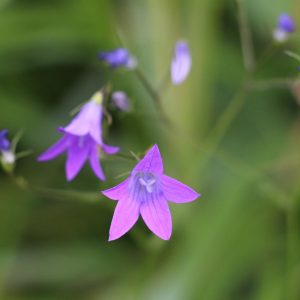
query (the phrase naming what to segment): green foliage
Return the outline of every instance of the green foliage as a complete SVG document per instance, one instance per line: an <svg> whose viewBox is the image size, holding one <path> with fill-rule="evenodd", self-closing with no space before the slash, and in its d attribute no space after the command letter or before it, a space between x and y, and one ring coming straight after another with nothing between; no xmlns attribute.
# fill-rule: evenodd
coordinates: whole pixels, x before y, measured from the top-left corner
<svg viewBox="0 0 300 300"><path fill-rule="evenodd" d="M9 128L11 137L23 128L24 133L18 146L19 150L34 149L34 154L17 161L16 173L38 187L35 193L22 190L1 171L0 178L1 203L0 208L0 300L74 299L211 300L295 300L300 298L300 244L299 203L300 129L298 117L298 105L289 85L269 84L267 89L255 87L254 81L296 78L298 62L283 53L285 49L300 54L297 32L288 44L270 54L249 79L244 69L235 1L209 0L142 0L72 0L1 0L0 8L0 128ZM112 144L119 145L126 152L141 153L154 142L159 144L168 174L192 186L203 195L200 200L190 204L173 206L173 236L169 242L160 241L150 234L142 222L120 240L108 243L107 234L115 203L104 198L98 192L122 180L117 176L130 170L135 163L121 158L106 158L103 164L109 182L99 183L87 168L72 183L67 184L64 177L64 157L47 164L38 164L34 158L58 138L55 128L68 122L68 113L113 77L113 88L126 90L134 104L135 110L129 115L112 112L114 121L105 138ZM97 52L119 46L117 32L121 33L130 49L139 60L140 66L155 85L159 85L169 68L173 44L179 37L189 40L193 57L193 69L187 81L179 87L168 86L162 98L167 115L176 123L176 129L169 130L158 120L152 100L131 72L117 72L113 76L96 58ZM272 42L272 32L278 13L299 11L299 1L259 0L245 0L250 29L254 40L255 58L264 56L264 51ZM244 81L249 85L243 90Z"/></svg>

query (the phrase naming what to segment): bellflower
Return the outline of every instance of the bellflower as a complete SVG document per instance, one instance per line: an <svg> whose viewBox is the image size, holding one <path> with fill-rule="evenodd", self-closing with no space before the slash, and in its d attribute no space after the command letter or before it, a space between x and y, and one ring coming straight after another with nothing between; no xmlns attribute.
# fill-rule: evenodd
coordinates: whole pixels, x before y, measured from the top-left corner
<svg viewBox="0 0 300 300"><path fill-rule="evenodd" d="M101 180L105 180L105 176L101 167L99 159L99 154L101 157L101 151L102 151L108 154L114 154L119 151L119 148L107 145L103 143L101 125L103 115L102 108L102 96L101 92L97 92L88 103L85 104L69 125L64 128L59 128L59 131L64 135L59 139L60 140L38 157L38 161L48 161L67 151L66 172L67 181L71 181L77 175L83 166L87 159L95 175Z"/></svg>
<svg viewBox="0 0 300 300"><path fill-rule="evenodd" d="M113 200L118 200L111 224L109 235L109 241L114 240L119 238L131 229L141 215L145 223L152 232L162 239L166 240L170 239L172 228L172 222L169 208L168 201L176 203L184 203L193 201L200 196L197 192L175 179L164 174L162 158L157 145L154 145L147 153L143 159L135 166L128 179L116 186L108 190L102 191L104 195Z"/></svg>
<svg viewBox="0 0 300 300"><path fill-rule="evenodd" d="M287 40L289 38L290 34L294 32L295 30L295 23L293 18L289 15L285 13L281 13L279 17L276 29L274 31L273 36L275 40L279 42L283 42Z"/></svg>
<svg viewBox="0 0 300 300"><path fill-rule="evenodd" d="M135 68L137 64L135 58L131 56L127 49L123 48L117 48L117 49L110 51L105 52L101 52L98 54L98 58L106 63L113 68L124 67L128 69L133 69Z"/></svg>
<svg viewBox="0 0 300 300"><path fill-rule="evenodd" d="M189 47L187 43L183 41L178 41L175 45L173 59L171 65L171 78L174 85L178 85L182 83L187 77L190 71L192 62L191 53L190 55Z"/></svg>
<svg viewBox="0 0 300 300"><path fill-rule="evenodd" d="M114 106L118 109L124 111L129 111L130 109L129 105L129 101L128 97L126 93L122 91L116 91L112 93L111 99Z"/></svg>

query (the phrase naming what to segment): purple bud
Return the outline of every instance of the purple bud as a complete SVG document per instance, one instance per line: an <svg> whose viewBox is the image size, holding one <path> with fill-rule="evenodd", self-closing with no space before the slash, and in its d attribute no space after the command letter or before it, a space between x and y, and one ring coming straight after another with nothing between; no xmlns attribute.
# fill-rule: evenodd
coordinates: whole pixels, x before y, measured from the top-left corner
<svg viewBox="0 0 300 300"><path fill-rule="evenodd" d="M130 69L131 69L135 68L137 64L135 59L130 55L127 49L123 48L118 48L112 51L102 52L98 53L98 58L103 61L105 62L113 68L124 67Z"/></svg>
<svg viewBox="0 0 300 300"><path fill-rule="evenodd" d="M120 110L124 111L128 111L130 110L129 101L128 97L126 93L122 91L116 91L112 94L111 98L113 105Z"/></svg>
<svg viewBox="0 0 300 300"><path fill-rule="evenodd" d="M10 142L7 137L8 131L9 130L5 129L0 131L0 150L8 150L10 146Z"/></svg>
<svg viewBox="0 0 300 300"><path fill-rule="evenodd" d="M278 21L277 28L282 30L288 33L291 33L295 31L295 23L292 17L285 13L282 13L279 17Z"/></svg>
<svg viewBox="0 0 300 300"><path fill-rule="evenodd" d="M191 57L188 44L186 42L182 41L178 41L175 45L173 58L171 66L171 78L174 85L178 85L182 83L186 78L190 72L192 60Z"/></svg>
<svg viewBox="0 0 300 300"><path fill-rule="evenodd" d="M285 13L281 13L279 17L276 29L274 31L273 35L274 39L278 42L284 42L289 38L290 34L294 32L295 30L295 23L292 17Z"/></svg>

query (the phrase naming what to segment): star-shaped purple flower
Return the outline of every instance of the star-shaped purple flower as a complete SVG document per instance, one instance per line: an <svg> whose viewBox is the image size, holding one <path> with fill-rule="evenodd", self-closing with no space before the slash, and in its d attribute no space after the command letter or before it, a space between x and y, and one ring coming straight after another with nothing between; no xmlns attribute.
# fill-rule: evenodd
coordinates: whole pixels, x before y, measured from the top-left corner
<svg viewBox="0 0 300 300"><path fill-rule="evenodd" d="M85 104L77 115L66 128L59 128L59 131L63 133L63 135L61 139L46 151L38 157L38 161L47 161L52 159L63 153L65 151L67 152L66 171L67 180L70 181L77 175L83 166L86 160L89 160L89 163L95 175L101 180L105 180L105 176L101 167L99 159L99 155L101 155L101 150L108 154L114 154L119 151L119 147L110 146L103 143L101 125L103 113L102 112L102 94L98 91L89 102Z"/></svg>
<svg viewBox="0 0 300 300"><path fill-rule="evenodd" d="M0 150L4 150L4 151L9 149L10 147L10 142L7 137L8 133L8 130L6 129L0 131Z"/></svg>
<svg viewBox="0 0 300 300"><path fill-rule="evenodd" d="M127 49L123 48L118 48L116 49L111 51L101 52L98 54L98 58L103 61L113 68L124 67L128 69L132 69L136 67L136 62L135 58L131 56Z"/></svg>
<svg viewBox="0 0 300 300"><path fill-rule="evenodd" d="M200 196L197 192L180 182L164 174L162 158L157 145L154 145L147 153L143 159L136 165L128 179L116 186L108 190L102 191L104 195L113 200L118 200L111 224L109 235L109 241L117 239L129 231L137 221L140 215L150 230L159 237L164 240L170 239L172 228L172 222L169 208L168 201L176 203L184 203L193 201Z"/></svg>
<svg viewBox="0 0 300 300"><path fill-rule="evenodd" d="M192 62L191 53L190 55L189 47L187 43L183 41L179 41L175 44L174 53L174 54L171 66L171 78L174 85L178 85L182 83L187 77L190 71Z"/></svg>

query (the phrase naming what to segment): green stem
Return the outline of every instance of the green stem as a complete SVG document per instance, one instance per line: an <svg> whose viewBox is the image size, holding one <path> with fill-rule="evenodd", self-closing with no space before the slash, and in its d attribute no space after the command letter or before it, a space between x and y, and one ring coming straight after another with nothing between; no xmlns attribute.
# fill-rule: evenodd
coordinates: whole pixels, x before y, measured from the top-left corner
<svg viewBox="0 0 300 300"><path fill-rule="evenodd" d="M298 218L296 208L294 205L290 205L290 206L286 211L286 226L287 230L286 237L286 254L287 252L286 261L286 299L295 300L299 299L298 283L299 279L296 273L297 266L300 262L299 256L298 241L299 239L297 230L297 226Z"/></svg>
<svg viewBox="0 0 300 300"><path fill-rule="evenodd" d="M243 58L246 71L249 73L253 72L255 67L254 49L250 30L249 28L247 14L244 6L245 4L244 0L236 0L237 5L238 9L238 19L240 34Z"/></svg>
<svg viewBox="0 0 300 300"><path fill-rule="evenodd" d="M293 78L274 78L270 79L262 80L249 81L247 84L246 89L250 91L265 90L271 89L274 88L291 88L296 79Z"/></svg>
<svg viewBox="0 0 300 300"><path fill-rule="evenodd" d="M86 192L73 190L69 190L55 189L43 187L35 186L29 183L25 178L20 176L16 177L15 175L11 174L10 173L10 177L14 184L19 188L25 191L30 192L36 193L36 194L61 200L71 199L77 201L81 201L89 203L94 203L99 200L101 195L99 191L99 193L91 192Z"/></svg>
<svg viewBox="0 0 300 300"><path fill-rule="evenodd" d="M243 106L245 102L246 94L246 92L243 85L241 89L239 89L219 118L216 124L209 135L211 139L208 143L208 147L210 151L211 154L215 151L217 147L229 128L237 114L239 113Z"/></svg>
<svg viewBox="0 0 300 300"><path fill-rule="evenodd" d="M147 78L142 71L138 68L137 68L134 70L137 76L137 77L140 81L151 97L159 115L159 116L163 123L169 127L172 127L172 123L171 122L167 116L162 105L162 103L160 95L152 86L150 82L149 82Z"/></svg>

